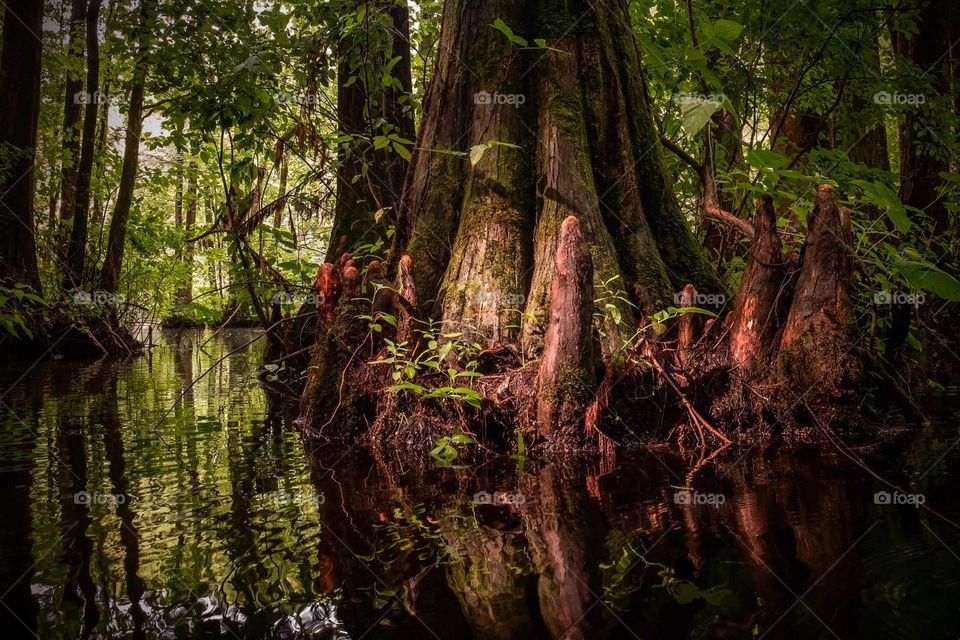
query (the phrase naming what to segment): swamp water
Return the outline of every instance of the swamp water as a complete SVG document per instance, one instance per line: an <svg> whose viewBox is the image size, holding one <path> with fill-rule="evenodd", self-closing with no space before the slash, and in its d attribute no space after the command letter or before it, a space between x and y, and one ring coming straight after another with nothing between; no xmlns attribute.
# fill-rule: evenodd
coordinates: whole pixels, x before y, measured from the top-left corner
<svg viewBox="0 0 960 640"><path fill-rule="evenodd" d="M720 638L957 639L960 630L960 532L916 504L921 501L953 521L960 521L960 441L955 398L931 414L931 426L856 451L873 469L905 490L895 494L834 449L731 449L697 469L662 447L642 450L613 465L543 464L504 456L461 467L413 463L399 451L379 455L335 445L304 447L289 402L267 395L257 381L260 343L239 350L189 388L189 382L256 335L248 331L165 331L151 354L121 362L80 363L51 360L0 369L0 622L3 638L290 638L522 638Z"/></svg>

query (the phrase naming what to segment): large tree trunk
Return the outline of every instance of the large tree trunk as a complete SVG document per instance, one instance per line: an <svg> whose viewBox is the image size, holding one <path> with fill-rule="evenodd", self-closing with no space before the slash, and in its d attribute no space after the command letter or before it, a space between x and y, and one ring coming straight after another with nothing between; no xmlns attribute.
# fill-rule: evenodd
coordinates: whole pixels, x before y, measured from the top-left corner
<svg viewBox="0 0 960 640"><path fill-rule="evenodd" d="M646 312L662 307L684 282L694 282L706 293L723 290L695 241L667 183L657 134L645 89L639 54L630 31L626 4L616 0L592 6L576 2L520 0L496 4L455 1L446 4L435 76L425 103L424 122L400 206L395 259L402 253L411 255L414 278L427 312L438 311L445 323L474 332L488 344L513 340L519 330L525 351L535 355L542 350L550 305L550 290L561 222L573 214L578 220L593 259L595 290L617 309L602 320L607 355L635 323L617 323L613 317L633 318L627 298ZM519 48L490 25L499 17L521 38L544 37L547 48ZM477 145L488 145L477 160ZM472 148L474 158L462 158Z"/></svg>
<svg viewBox="0 0 960 640"><path fill-rule="evenodd" d="M35 186L34 160L40 102L41 48L43 2L36 0L12 0L5 3L6 8L3 19L2 54L0 58L0 145L4 160L0 175L0 277L10 281L26 283L39 292L40 284L37 262L33 203Z"/></svg>
<svg viewBox="0 0 960 640"><path fill-rule="evenodd" d="M86 257L90 201L90 193L94 160L97 118L100 98L99 83L100 64L99 55L98 22L102 0L90 0L86 18L86 43L87 55L86 106L82 132L81 149L75 196L76 200L71 220L72 224L63 285L66 290L82 286Z"/></svg>
<svg viewBox="0 0 960 640"><path fill-rule="evenodd" d="M83 86L83 80L71 70L67 72L64 101L63 138L64 157L61 174L61 191L60 218L67 218L73 214L75 203L80 147L81 100L79 100ZM68 52L83 59L84 47L84 27L86 19L87 0L72 0L69 29Z"/></svg>
<svg viewBox="0 0 960 640"><path fill-rule="evenodd" d="M708 437L730 443L701 413L695 386L733 378L738 391L711 408L764 417L770 410L745 392L744 376L728 374L739 367L773 391L765 400L785 406L783 421L794 417L793 389L810 389L803 398L831 423L848 406L860 367L853 351L853 264L850 221L828 185L822 186L810 222L796 285L786 280L772 199L761 201L755 226L721 211L710 171L703 171L706 209L754 240L734 312L727 322L704 323L689 311L671 311L681 329L660 340L647 316L672 304L693 308L700 295L722 297L726 293L702 253L666 182L657 132L644 88L641 61L630 30L625 0L611 0L591 6L560 0L518 0L494 4L452 0L445 5L435 77L426 99L422 131L404 187L391 263L403 293L395 295L396 341L416 353L427 346L415 329L437 319L456 337L481 346L478 363L497 353L501 359L474 388L483 396L477 423L539 432L553 449L589 445L586 432L608 409L638 435L650 424L626 424L658 388L679 399L704 447ZM320 330L327 335L314 352L301 414L308 426L328 408L350 420L369 410L378 416L370 434L375 441L396 436L415 443L424 426L448 430L453 413L435 421L423 404L409 405L392 394L381 402L377 387L389 378L351 365L367 330L355 302L335 308ZM620 373L640 388L616 398L610 389ZM525 357L540 358L539 371L518 365L517 346ZM333 275L349 271L345 265L325 265ZM678 348L680 358L659 357ZM428 372L416 384L431 385ZM490 28L499 19L510 28Z"/></svg>
<svg viewBox="0 0 960 640"><path fill-rule="evenodd" d="M110 225L108 245L100 280L100 288L105 291L116 292L119 286L127 228L139 164L139 153L142 128L146 73L146 65L148 28L155 0L144 0L140 6L139 25L139 40L136 55L137 59L132 84L128 111L123 162L116 203Z"/></svg>
<svg viewBox="0 0 960 640"><path fill-rule="evenodd" d="M445 5L434 77L425 101L423 122L398 209L398 225L387 271L399 277L402 293L396 296L397 340L419 348L418 321L440 320L446 330L497 353L538 357L547 351L539 381L532 374L517 384L542 393L538 413L542 433L560 445L583 436L582 417L589 407L600 365L612 371L625 363L628 341L635 336L639 318L664 308L683 285L693 281L705 295L724 291L697 243L669 186L625 1L613 0L596 5L558 0L517 0L499 3L452 0ZM350 337L356 333L345 316L356 310L341 303L340 315L314 354L302 407L306 425L344 396L330 391L350 383L341 371L353 360ZM362 410L362 393L339 402L338 412ZM578 228L577 240L562 245L562 224L572 216L567 228ZM493 25L499 18L513 31L513 41ZM380 419L371 430L374 440L386 437ZM543 46L520 46L517 37L531 43L543 36ZM594 335L601 336L599 353L593 353ZM379 407L378 414L388 417L395 408Z"/></svg>

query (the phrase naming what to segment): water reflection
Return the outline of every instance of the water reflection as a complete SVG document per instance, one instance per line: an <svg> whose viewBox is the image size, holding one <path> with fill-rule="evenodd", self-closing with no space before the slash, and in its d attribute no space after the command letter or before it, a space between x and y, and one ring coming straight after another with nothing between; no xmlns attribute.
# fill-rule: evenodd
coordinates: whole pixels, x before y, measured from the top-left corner
<svg viewBox="0 0 960 640"><path fill-rule="evenodd" d="M0 529L2 620L5 636L51 638L747 638L955 638L954 602L960 593L957 534L929 513L913 507L875 504L876 480L841 456L814 450L736 451L694 470L667 450L639 450L612 466L589 462L538 464L506 458L485 460L461 469L419 464L399 452L388 458L361 449L301 443L288 403L266 396L257 383L258 349L227 355L251 339L249 331L167 333L149 356L122 362L42 362L3 397L0 482L5 514ZM875 469L956 520L960 504L951 487L960 470L954 428L943 425L861 451ZM3 391L27 369L2 370Z"/></svg>

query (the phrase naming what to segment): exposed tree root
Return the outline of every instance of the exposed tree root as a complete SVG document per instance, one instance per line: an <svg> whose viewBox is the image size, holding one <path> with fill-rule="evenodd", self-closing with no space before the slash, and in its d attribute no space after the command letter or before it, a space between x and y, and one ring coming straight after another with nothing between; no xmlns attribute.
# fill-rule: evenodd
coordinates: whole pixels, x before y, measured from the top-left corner
<svg viewBox="0 0 960 640"><path fill-rule="evenodd" d="M394 341L406 341L411 359L423 350L418 288L407 256L400 258L395 293L386 304L356 282L348 287L355 296L363 289L370 298L328 299L317 323L320 340L313 350L301 412L305 431L354 435L359 429L380 446L432 447L438 439L462 431L502 449L515 450L521 433L527 448L555 451L596 451L611 457L619 446L668 439L705 460L737 440L784 436L790 440L820 439L823 426L849 429L859 409L860 361L852 303L854 276L849 245L850 223L829 185L820 188L794 281L787 279L771 201L763 198L757 209L753 249L730 315L705 321L703 315L686 312L699 300L693 285L684 286L673 326L659 336L644 323L619 355L598 349L597 329L604 325L595 314L591 256L577 218L569 216L559 229L547 324L540 358L525 362L519 345L497 344L481 351L474 366L481 377L467 379L480 407L451 399L446 368L463 366L450 358L435 370L418 373L415 385L395 387L396 371L385 365L387 332L374 338L362 318L388 312L396 314ZM357 268L350 259L323 267L324 281L354 281ZM374 266L376 278L382 278L379 264Z"/></svg>

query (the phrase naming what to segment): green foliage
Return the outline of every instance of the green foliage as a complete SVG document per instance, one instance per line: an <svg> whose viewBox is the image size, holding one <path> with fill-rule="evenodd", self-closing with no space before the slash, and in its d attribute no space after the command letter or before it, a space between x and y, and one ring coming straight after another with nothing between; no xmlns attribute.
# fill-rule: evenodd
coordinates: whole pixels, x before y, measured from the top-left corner
<svg viewBox="0 0 960 640"><path fill-rule="evenodd" d="M25 337L29 339L34 338L29 324L38 311L45 311L47 304L45 300L36 294L30 286L23 283L15 283L11 288L0 284L0 325L7 334L15 338Z"/></svg>
<svg viewBox="0 0 960 640"><path fill-rule="evenodd" d="M717 318L717 314L705 309L697 307L672 307L672 306L655 313L651 316L650 321L652 327L656 333L661 334L667 330L667 322L687 314L697 314Z"/></svg>
<svg viewBox="0 0 960 640"><path fill-rule="evenodd" d="M447 466L451 465L459 457L460 453L458 447L474 444L474 439L466 433L456 433L450 436L445 436L438 439L434 448L430 451L430 455L443 465Z"/></svg>
<svg viewBox="0 0 960 640"><path fill-rule="evenodd" d="M387 357L375 360L370 363L393 365L392 377L395 383L386 390L393 393L410 392L424 399L443 399L465 404L480 409L482 397L475 389L457 384L460 380L467 380L478 377L476 355L482 347L477 343L463 340L463 333L441 332L437 323L431 323L426 327L414 331L420 337L414 343L420 346L416 351L408 341L396 342L387 338L383 339L387 349ZM382 332L384 323L396 327L396 319L388 314L382 314L376 318L365 316L360 318L368 321L371 331ZM439 376L445 377L447 384L430 387L414 382L415 379L428 378L434 380Z"/></svg>

